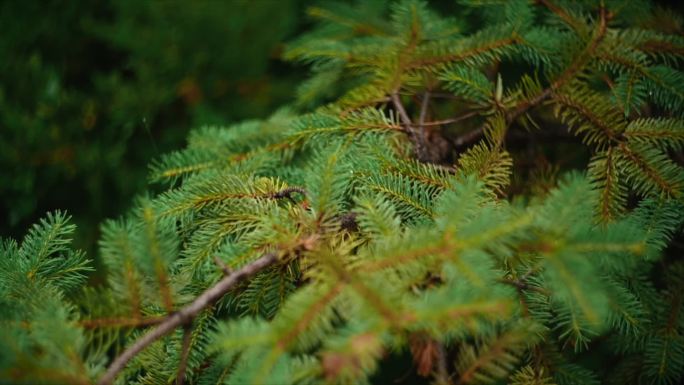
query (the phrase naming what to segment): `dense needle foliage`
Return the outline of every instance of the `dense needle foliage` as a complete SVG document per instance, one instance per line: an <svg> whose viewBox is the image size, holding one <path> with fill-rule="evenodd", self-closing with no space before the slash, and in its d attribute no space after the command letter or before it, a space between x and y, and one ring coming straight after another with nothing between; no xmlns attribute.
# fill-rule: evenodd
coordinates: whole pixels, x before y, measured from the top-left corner
<svg viewBox="0 0 684 385"><path fill-rule="evenodd" d="M82 253L70 249L69 238L74 230L65 214L57 211L33 227L22 241L4 240L0 262L0 380L11 383L284 384L421 382L439 384L677 384L684 379L684 268L678 243L683 217L684 74L679 70L684 51L680 18L642 1L460 1L452 14L438 14L423 2L406 0L385 5L374 1L309 9L318 26L289 45L284 57L311 66L312 76L297 89L297 102L263 120L248 121L229 127L203 127L191 132L186 149L162 157L150 167L151 180L168 188L157 196L141 196L127 216L103 224L99 251L108 275L106 286L83 286L90 264ZM393 372L406 356L413 364Z"/></svg>

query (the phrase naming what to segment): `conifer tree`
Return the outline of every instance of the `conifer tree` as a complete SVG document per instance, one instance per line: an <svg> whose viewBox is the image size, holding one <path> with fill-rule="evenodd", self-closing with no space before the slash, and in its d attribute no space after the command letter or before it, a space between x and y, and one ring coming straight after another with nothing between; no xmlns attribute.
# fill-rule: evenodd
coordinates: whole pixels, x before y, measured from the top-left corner
<svg viewBox="0 0 684 385"><path fill-rule="evenodd" d="M387 5L371 2L309 9L318 26L289 45L284 57L310 65L313 75L297 90L297 102L266 119L224 127L204 127L191 132L186 149L165 156L151 166L151 179L168 187L160 195L140 197L129 214L101 225L100 255L106 266L107 285L95 287L84 284L91 262L68 245L73 228L63 212L51 213L20 242L4 240L0 260L1 352L0 380L11 383L186 384L355 384L388 382L382 376L397 357L411 356L414 375L432 384L677 384L684 379L684 267L674 238L681 236L684 132L681 60L684 52L680 18L642 1L459 1L454 14L439 14L422 1L404 0Z"/></svg>

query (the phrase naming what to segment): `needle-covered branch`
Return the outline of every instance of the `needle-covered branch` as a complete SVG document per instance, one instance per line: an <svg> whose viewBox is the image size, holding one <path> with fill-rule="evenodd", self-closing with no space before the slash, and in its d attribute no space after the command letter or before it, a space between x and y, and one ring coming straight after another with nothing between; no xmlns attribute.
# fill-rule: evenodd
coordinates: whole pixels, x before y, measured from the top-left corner
<svg viewBox="0 0 684 385"><path fill-rule="evenodd" d="M112 383L120 371L124 369L127 363L140 352L153 343L171 332L175 329L190 322L202 311L214 305L217 301L238 284L277 262L277 257L275 253L269 253L224 277L213 286L206 290L192 302L180 310L171 314L164 321L124 350L110 365L105 373L98 382L99 385L108 385Z"/></svg>

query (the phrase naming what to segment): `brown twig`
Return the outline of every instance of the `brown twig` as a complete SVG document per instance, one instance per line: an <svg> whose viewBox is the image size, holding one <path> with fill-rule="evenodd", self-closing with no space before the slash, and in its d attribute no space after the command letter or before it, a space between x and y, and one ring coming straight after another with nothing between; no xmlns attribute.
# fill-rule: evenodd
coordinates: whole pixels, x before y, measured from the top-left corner
<svg viewBox="0 0 684 385"><path fill-rule="evenodd" d="M455 147L460 147L469 143L473 141L479 137L484 133L484 127L482 126L474 130L468 131L461 135L451 140Z"/></svg>
<svg viewBox="0 0 684 385"><path fill-rule="evenodd" d="M278 259L276 253L268 253L251 263L223 278L214 285L206 290L191 303L178 311L167 316L165 320L154 329L136 341L117 357L110 365L105 373L98 382L99 385L111 385L118 373L126 366L129 361L149 345L171 332L179 326L186 324L192 320L203 310L212 305L239 283L267 267L276 263Z"/></svg>
<svg viewBox="0 0 684 385"><path fill-rule="evenodd" d="M393 92L390 97L397 112L406 130L413 141L415 145L416 155L419 160L425 160L424 143L421 142L421 137L414 126L403 105L399 97L397 92Z"/></svg>
<svg viewBox="0 0 684 385"><path fill-rule="evenodd" d="M426 118L429 105L430 95L430 91L426 90L422 100L420 113L419 117L418 130L419 139L424 146L427 143L426 138L424 127L425 120Z"/></svg>
<svg viewBox="0 0 684 385"><path fill-rule="evenodd" d="M191 346L192 336L192 328L190 323L184 325L184 330L182 342L181 353L178 369L176 383L178 385L183 385L185 380L187 364L188 359Z"/></svg>
<svg viewBox="0 0 684 385"><path fill-rule="evenodd" d="M475 110L464 114L464 115L453 118L435 121L427 122L423 123L422 126L427 126L444 125L456 123L467 119L480 114L481 112L477 110Z"/></svg>
<svg viewBox="0 0 684 385"><path fill-rule="evenodd" d="M224 274L224 275L228 275L231 274L232 271L228 265L223 262L217 255L214 255L214 261Z"/></svg>

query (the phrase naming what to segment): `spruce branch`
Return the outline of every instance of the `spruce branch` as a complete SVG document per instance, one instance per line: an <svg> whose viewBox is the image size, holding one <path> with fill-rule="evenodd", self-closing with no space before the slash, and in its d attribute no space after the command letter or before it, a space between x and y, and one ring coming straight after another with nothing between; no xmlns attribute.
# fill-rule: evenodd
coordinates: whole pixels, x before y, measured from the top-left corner
<svg viewBox="0 0 684 385"><path fill-rule="evenodd" d="M684 265L670 258L684 220L683 117L684 95L679 89L684 40L648 25L660 16L629 0L574 4L557 0L470 3L486 23L469 35L420 1L406 0L393 5L391 23L379 21L371 40L359 28L375 14L344 5L325 11L323 28L299 42L296 56L316 69L300 109L282 110L266 120L194 130L187 149L167 157L153 169L156 176L172 181L167 194L143 200L142 209L104 227L101 248L109 286L86 291L75 304L70 293L86 282L84 256L68 247L68 230L60 216L36 227L22 243L0 240L0 305L7 305L0 324L11 340L0 339L0 383L90 383L89 368L101 368L101 356L121 344L95 381L201 383L373 382L391 350L409 348L416 374L440 385L483 383L595 383L639 377L650 383L679 383L684 375L676 338L684 333L681 318ZM616 367L594 373L582 364L609 340L600 353ZM560 174L577 168L584 159L583 145L592 151L587 176ZM240 313L225 319L218 305L227 300ZM538 123L543 131L521 130Z"/></svg>
<svg viewBox="0 0 684 385"><path fill-rule="evenodd" d="M239 283L268 267L276 263L278 259L276 253L267 253L258 259L224 277L213 286L206 290L191 303L180 310L171 314L154 329L139 339L120 354L110 365L105 373L98 382L99 385L111 385L119 372L124 369L127 363L140 352L153 343L171 332L178 327L186 324L192 320L203 310L211 306Z"/></svg>
<svg viewBox="0 0 684 385"><path fill-rule="evenodd" d="M543 90L533 97L525 100L517 104L514 109L506 112L505 115L506 124L509 125L519 117L530 109L536 106L553 95L553 93L575 77L576 74L591 60L599 45L605 37L607 30L607 23L613 15L606 11L602 6L599 11L599 20L596 32L582 54L567 67L550 86ZM452 144L458 147L468 143L480 136L484 131L484 127L479 127L477 130L470 131L459 137L451 140ZM396 93L392 95L392 100L404 124L412 135L415 135L411 122ZM441 124L454 123L477 114L473 111L463 116L439 122L427 123L431 124L443 123ZM421 121L419 125L421 132L424 125L423 121L422 108L421 111ZM424 97L424 105L429 95L427 91ZM548 6L549 2L543 2Z"/></svg>
<svg viewBox="0 0 684 385"><path fill-rule="evenodd" d="M547 0L538 0L538 4L539 3L543 5L560 18L574 30L580 32L582 29L578 22L567 12L563 9L555 4L551 1Z"/></svg>
<svg viewBox="0 0 684 385"><path fill-rule="evenodd" d="M605 37L607 30L607 23L613 15L609 13L602 6L599 11L599 21L595 35L589 43L582 54L578 56L552 84L532 98L521 102L517 105L515 109L506 114L506 120L508 124L512 123L517 118L531 108L536 106L551 96L557 90L574 78L591 59L596 51L599 45ZM552 6L550 2L546 1L541 1L548 6Z"/></svg>
<svg viewBox="0 0 684 385"><path fill-rule="evenodd" d="M443 63L464 61L482 54L509 46L519 44L521 40L517 34L514 34L513 36L491 42L488 44L453 54L442 55L423 59L419 59L409 63L407 69L411 69L438 65Z"/></svg>

